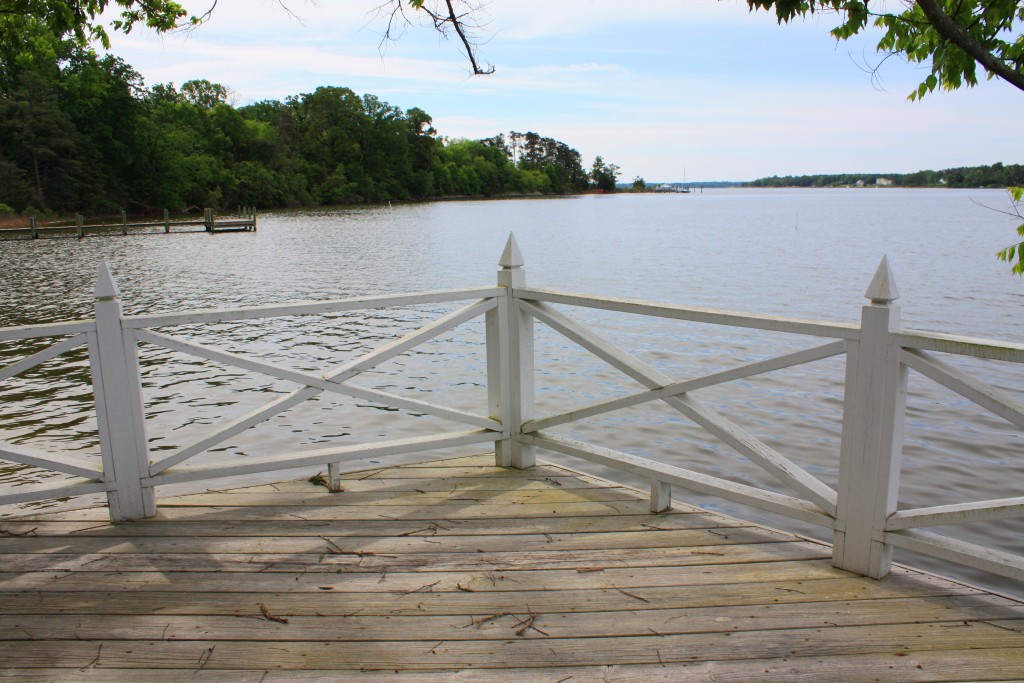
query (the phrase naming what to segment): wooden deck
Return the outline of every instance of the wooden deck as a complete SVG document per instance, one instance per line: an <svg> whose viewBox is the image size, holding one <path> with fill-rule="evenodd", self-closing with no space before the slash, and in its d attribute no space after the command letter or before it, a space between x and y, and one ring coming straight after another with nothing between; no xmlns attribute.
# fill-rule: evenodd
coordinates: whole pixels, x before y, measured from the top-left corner
<svg viewBox="0 0 1024 683"><path fill-rule="evenodd" d="M549 465L523 471L494 468L491 455L347 474L342 494L302 481L161 499L157 519L112 525L101 507L0 523L0 679L22 681L290 681L399 679L421 681L897 680L901 681L1020 680L1024 675L1024 604L902 567L880 582L831 568L827 546L678 504L669 513L649 514L646 497L631 489Z"/></svg>

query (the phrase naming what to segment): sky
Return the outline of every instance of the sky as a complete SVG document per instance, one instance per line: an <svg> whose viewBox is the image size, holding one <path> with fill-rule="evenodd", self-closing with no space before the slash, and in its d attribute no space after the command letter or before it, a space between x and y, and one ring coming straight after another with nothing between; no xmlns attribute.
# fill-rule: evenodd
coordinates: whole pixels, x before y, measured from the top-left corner
<svg viewBox="0 0 1024 683"><path fill-rule="evenodd" d="M140 72L148 85L202 78L228 86L235 106L311 92L319 86L345 86L405 109L419 107L432 116L438 133L449 138L482 138L513 130L556 138L580 151L588 168L597 154L620 167L620 182L643 176L648 182L746 180L768 176L850 172L883 174L996 163L1024 163L1024 93L1000 81L982 81L976 88L934 93L915 103L905 98L928 73L926 68L876 54L877 32L839 43L828 34L837 17L824 14L780 26L769 13L750 13L744 0L646 0L640 3L606 0L491 0L477 17L485 26L478 58L496 68L491 76L473 76L455 40L444 41L428 26L414 21L398 41L381 45L385 22L374 10L384 0L284 0L291 15L274 0L219 0L209 21L194 31L159 36L138 27L128 35L112 35L112 51ZM200 14L212 0L186 0L185 7ZM880 65L873 79L869 68Z"/></svg>

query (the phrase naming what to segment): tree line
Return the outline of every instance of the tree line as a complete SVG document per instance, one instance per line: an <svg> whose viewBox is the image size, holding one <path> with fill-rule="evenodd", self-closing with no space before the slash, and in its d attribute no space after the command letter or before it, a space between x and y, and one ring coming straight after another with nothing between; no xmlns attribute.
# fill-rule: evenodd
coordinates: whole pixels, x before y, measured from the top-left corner
<svg viewBox="0 0 1024 683"><path fill-rule="evenodd" d="M775 176L758 179L746 184L755 187L843 187L860 185L875 185L880 178L894 186L903 187L998 188L1024 185L1024 165L996 163L988 166L958 167L941 170L924 170L903 174L898 173L876 174L828 174L793 176Z"/></svg>
<svg viewBox="0 0 1024 683"><path fill-rule="evenodd" d="M584 170L580 153L562 142L530 132L501 135L486 140L444 139L433 127L431 117L420 108L402 110L370 94L360 95L345 87L318 87L315 92L235 107L227 87L204 80L146 87L140 74L116 55L101 56L80 41L56 38L44 26L27 17L3 17L6 30L0 31L0 204L20 213L48 213L172 210L243 205L270 207L364 203L442 197L577 193L607 182L608 166L601 160L596 172Z"/></svg>

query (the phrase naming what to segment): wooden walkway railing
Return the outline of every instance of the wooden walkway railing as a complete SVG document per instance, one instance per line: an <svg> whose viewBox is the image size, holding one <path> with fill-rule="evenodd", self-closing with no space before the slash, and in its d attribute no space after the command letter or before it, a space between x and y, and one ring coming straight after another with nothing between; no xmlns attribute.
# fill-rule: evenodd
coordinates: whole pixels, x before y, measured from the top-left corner
<svg viewBox="0 0 1024 683"><path fill-rule="evenodd" d="M136 221L130 223L126 212L122 210L119 223L98 223L86 224L83 214L75 213L75 224L62 224L40 225L36 217L30 217L28 227L21 227L0 229L0 237L38 239L46 235L83 238L90 235L132 234L159 228L166 234L173 232L201 232L196 230L182 230L182 228L192 228L201 227L203 232L215 233L230 232L255 232L257 228L257 216L255 207L240 207L237 216L217 217L213 208L205 208L202 220L179 219L171 219L169 211L164 209L162 221Z"/></svg>
<svg viewBox="0 0 1024 683"><path fill-rule="evenodd" d="M1019 427L1024 427L1024 404L944 363L935 353L1024 363L1024 345L903 330L893 276L885 258L870 285L859 325L755 315L527 288L519 247L511 236L499 262L498 286L163 315L123 316L117 288L105 264L100 266L94 320L0 329L0 341L62 337L62 341L0 369L0 382L85 344L88 348L100 438L101 468L74 456L60 456L0 442L0 459L55 471L74 479L0 497L0 505L105 491L112 520L141 519L155 514L154 486L327 464L331 489L338 489L341 461L492 442L499 467L533 467L537 447L640 475L651 480L651 509L658 512L670 506L672 486L709 494L833 530L833 565L878 579L890 571L892 547L903 547L1016 579L1024 579L1024 557L922 530L933 526L1024 517L1024 496L897 511L907 376L912 369ZM846 371L838 486L834 489L695 396L693 391L846 354ZM153 330L206 323L308 315L461 301L470 303L360 357L319 374L290 369ZM225 424L173 453L154 460L148 448L138 356L139 342L297 384L301 387ZM384 441L246 458L244 462L178 468L182 463L240 433L326 391L450 420L469 429ZM805 349L703 376L681 380L668 376L569 316L555 305L794 334L824 340ZM560 435L553 428L653 401L663 402L772 475L790 491L785 494L734 482ZM488 404L475 414L350 384L350 379L482 315L485 320ZM534 396L534 325L537 320L637 381L642 391L551 415L536 415Z"/></svg>

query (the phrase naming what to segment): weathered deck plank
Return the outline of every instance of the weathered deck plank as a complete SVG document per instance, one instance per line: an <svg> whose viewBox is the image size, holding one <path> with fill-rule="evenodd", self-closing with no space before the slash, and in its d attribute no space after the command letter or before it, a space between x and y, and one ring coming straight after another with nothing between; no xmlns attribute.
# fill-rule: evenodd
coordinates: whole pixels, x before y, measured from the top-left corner
<svg viewBox="0 0 1024 683"><path fill-rule="evenodd" d="M832 568L826 546L685 506L651 515L642 494L546 464L525 472L495 468L489 455L345 475L343 493L331 494L309 482L292 482L163 499L156 519L111 526L102 510L65 512L0 523L0 679L9 680L293 681L394 678L412 681L723 680L1017 680L1024 671L1024 605L1014 600L901 567L880 582Z"/></svg>

